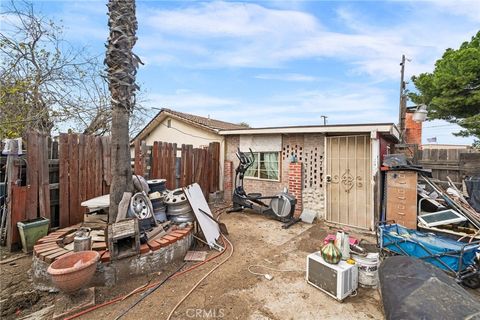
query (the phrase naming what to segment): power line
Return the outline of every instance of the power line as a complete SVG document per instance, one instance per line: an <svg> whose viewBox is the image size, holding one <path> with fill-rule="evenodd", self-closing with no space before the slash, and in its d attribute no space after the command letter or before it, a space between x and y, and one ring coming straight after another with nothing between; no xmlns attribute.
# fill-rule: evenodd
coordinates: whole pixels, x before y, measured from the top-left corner
<svg viewBox="0 0 480 320"><path fill-rule="evenodd" d="M222 140L209 138L199 136L185 132L179 129L172 126L169 126L163 123L160 124L168 128L173 129L183 134L193 137L205 140L212 141L212 140L215 141L219 142Z"/></svg>
<svg viewBox="0 0 480 320"><path fill-rule="evenodd" d="M443 124L445 125L441 125L427 126L423 127L424 129L427 128L444 127L457 126L459 125L456 124Z"/></svg>

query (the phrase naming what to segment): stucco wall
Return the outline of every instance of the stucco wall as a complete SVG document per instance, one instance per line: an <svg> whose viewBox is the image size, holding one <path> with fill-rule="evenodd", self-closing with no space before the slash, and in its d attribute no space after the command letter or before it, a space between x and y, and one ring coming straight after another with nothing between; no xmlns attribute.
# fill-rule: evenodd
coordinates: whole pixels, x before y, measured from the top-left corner
<svg viewBox="0 0 480 320"><path fill-rule="evenodd" d="M225 158L223 150L225 149L225 138L211 131L168 117L162 123L158 124L154 130L147 136L143 139L148 146L152 146L155 141L159 141L171 143L176 143L179 147L183 144L191 145L195 148L204 147L208 146L210 142L220 142L220 170L219 185L221 190L223 190L223 180L224 178L223 173L224 169L223 167ZM132 159L134 156L134 148L131 149ZM170 119L170 127L168 127L168 122Z"/></svg>

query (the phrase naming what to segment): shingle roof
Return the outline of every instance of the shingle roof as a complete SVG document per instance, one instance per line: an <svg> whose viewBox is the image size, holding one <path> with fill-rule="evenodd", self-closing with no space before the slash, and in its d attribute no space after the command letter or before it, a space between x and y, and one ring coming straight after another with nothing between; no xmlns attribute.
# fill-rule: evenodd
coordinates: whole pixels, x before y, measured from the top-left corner
<svg viewBox="0 0 480 320"><path fill-rule="evenodd" d="M207 118L191 114L180 112L165 108L161 108L161 112L165 112L171 114L189 121L191 121L214 130L226 130L243 129L247 127L239 124L235 124L227 122L209 118Z"/></svg>
<svg viewBox="0 0 480 320"><path fill-rule="evenodd" d="M149 134L166 116L171 116L204 128L208 130L213 131L218 133L219 130L229 130L244 129L248 127L246 126L227 122L186 113L176 111L166 108L162 108L160 112L130 141L132 141L140 137L141 138Z"/></svg>

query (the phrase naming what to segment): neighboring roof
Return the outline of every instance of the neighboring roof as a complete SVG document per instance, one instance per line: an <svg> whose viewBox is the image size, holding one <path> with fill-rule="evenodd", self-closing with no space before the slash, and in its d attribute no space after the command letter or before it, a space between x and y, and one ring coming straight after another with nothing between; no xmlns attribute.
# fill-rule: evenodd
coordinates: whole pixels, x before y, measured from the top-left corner
<svg viewBox="0 0 480 320"><path fill-rule="evenodd" d="M219 120L208 118L186 113L176 111L166 108L162 108L158 114L132 139L132 141L138 138L142 138L146 136L155 129L158 124L162 122L165 118L170 117L186 122L210 131L217 133L221 130L230 130L243 129L247 127L239 124L235 124Z"/></svg>
<svg viewBox="0 0 480 320"><path fill-rule="evenodd" d="M349 124L327 125L305 126L266 127L262 128L246 128L231 130L223 130L218 133L221 135L231 135L266 134L284 134L307 133L332 133L336 134L347 133L363 133L377 131L377 132L386 133L397 139L399 139L400 134L398 128L392 123L373 123L371 124Z"/></svg>

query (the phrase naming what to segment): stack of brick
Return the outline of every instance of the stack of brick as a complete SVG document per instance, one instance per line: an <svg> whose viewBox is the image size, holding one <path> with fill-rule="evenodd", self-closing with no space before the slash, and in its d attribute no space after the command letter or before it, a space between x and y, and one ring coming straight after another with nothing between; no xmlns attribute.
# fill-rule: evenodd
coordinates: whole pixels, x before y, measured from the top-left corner
<svg viewBox="0 0 480 320"><path fill-rule="evenodd" d="M231 161L225 161L224 164L224 200L229 203L232 199L233 190L234 186L233 187L234 179L233 166L233 162Z"/></svg>
<svg viewBox="0 0 480 320"><path fill-rule="evenodd" d="M289 163L288 180L288 185L289 193L293 195L296 198L297 202L294 215L296 217L300 216L303 208L302 197L302 165L301 161L296 163Z"/></svg>

